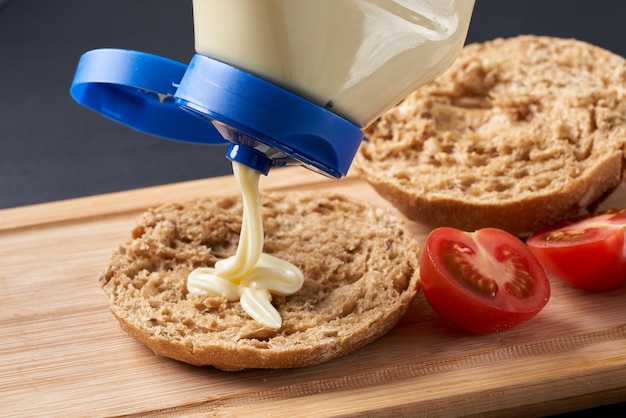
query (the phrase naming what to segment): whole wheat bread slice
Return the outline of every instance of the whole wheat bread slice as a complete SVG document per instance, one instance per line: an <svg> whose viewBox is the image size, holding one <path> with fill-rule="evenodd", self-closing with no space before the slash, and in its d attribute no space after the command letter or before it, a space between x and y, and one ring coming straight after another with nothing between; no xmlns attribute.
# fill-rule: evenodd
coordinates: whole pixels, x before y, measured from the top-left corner
<svg viewBox="0 0 626 418"><path fill-rule="evenodd" d="M483 227L497 227L518 235L522 235L579 213L615 188L622 180L626 134L626 60L606 50L577 40L534 36L521 36L466 46L450 69L439 78L421 88L389 111L365 131L369 141L362 145L354 164L360 174L409 218L434 226L451 226L471 231Z"/></svg>
<svg viewBox="0 0 626 418"><path fill-rule="evenodd" d="M112 312L126 331L158 354L195 365L211 365L224 370L236 370L248 368L289 368L317 364L348 353L374 340L389 331L403 315L419 289L417 243L405 230L403 222L386 211L339 195L302 192L289 194L271 193L263 195L262 209L265 232L264 251L293 263L303 271L305 279L302 289L291 296L274 296L272 302L283 318L283 325L278 331L265 327L248 316L237 302L229 302L225 298L193 295L186 290L187 275L196 267L213 266L217 261L235 254L240 231L242 206L239 197L209 198L159 207L143 213L132 233L132 238L116 250L101 279L101 285Z"/></svg>

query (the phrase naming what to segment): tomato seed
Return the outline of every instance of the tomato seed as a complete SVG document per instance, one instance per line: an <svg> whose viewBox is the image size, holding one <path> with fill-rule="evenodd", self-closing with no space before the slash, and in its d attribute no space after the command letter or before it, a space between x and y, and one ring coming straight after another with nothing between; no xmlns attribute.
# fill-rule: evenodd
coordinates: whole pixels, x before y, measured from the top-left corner
<svg viewBox="0 0 626 418"><path fill-rule="evenodd" d="M590 228L581 231L567 230L563 230L555 231L545 236L545 241L562 241L560 242L581 240L596 234L598 228Z"/></svg>
<svg viewBox="0 0 626 418"><path fill-rule="evenodd" d="M460 282L467 286L471 289L484 296L491 297L495 297L498 292L498 284L492 279L485 276L475 269L469 259L476 254L473 249L460 243L453 243L447 242L444 247L444 262L446 266Z"/></svg>

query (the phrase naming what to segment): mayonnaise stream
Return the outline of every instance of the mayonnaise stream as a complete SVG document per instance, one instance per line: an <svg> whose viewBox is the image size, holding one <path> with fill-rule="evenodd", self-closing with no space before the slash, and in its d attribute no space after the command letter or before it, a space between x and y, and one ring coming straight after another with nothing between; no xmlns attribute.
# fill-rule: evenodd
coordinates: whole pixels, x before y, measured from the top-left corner
<svg viewBox="0 0 626 418"><path fill-rule="evenodd" d="M251 317L268 327L278 329L282 324L281 316L271 303L271 293L279 295L289 295L298 291L303 283L303 274L295 265L270 255L262 253L264 238L261 210L261 201L258 185L260 174L256 171L233 161L233 171L241 189L243 200L242 226L238 247L235 255L217 262L214 268L207 267L195 269L188 276L187 287L190 293L202 295L223 296L232 302L239 300L242 307Z"/></svg>

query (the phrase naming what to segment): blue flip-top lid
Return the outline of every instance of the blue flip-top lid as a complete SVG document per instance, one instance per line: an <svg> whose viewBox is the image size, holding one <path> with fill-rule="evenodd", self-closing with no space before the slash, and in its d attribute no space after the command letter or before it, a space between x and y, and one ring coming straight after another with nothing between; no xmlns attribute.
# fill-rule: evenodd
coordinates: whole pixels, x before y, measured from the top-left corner
<svg viewBox="0 0 626 418"><path fill-rule="evenodd" d="M187 68L185 64L155 55L120 49L99 49L86 52L79 61L70 90L71 96L79 103L115 121L142 132L170 139L207 144L227 144L225 140L212 125L181 109L175 102L174 95Z"/></svg>
<svg viewBox="0 0 626 418"><path fill-rule="evenodd" d="M116 49L100 49L87 52L80 59L70 91L73 98L79 103L109 118L139 131L165 138L205 144L231 144L226 156L266 174L272 166L299 164L326 175L337 178L346 175L363 136L360 128L330 111L277 86L222 62L200 55L195 55L188 66L168 59L140 52Z"/></svg>

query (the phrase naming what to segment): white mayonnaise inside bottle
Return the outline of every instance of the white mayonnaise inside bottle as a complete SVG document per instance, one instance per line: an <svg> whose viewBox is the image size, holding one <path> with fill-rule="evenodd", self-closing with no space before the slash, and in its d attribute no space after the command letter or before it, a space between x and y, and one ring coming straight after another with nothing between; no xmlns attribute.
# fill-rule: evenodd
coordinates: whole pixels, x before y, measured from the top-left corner
<svg viewBox="0 0 626 418"><path fill-rule="evenodd" d="M357 125L365 127L411 92L440 75L452 62L464 44L475 0L193 0L195 43L196 52L234 66L301 96L318 105L326 108Z"/></svg>

